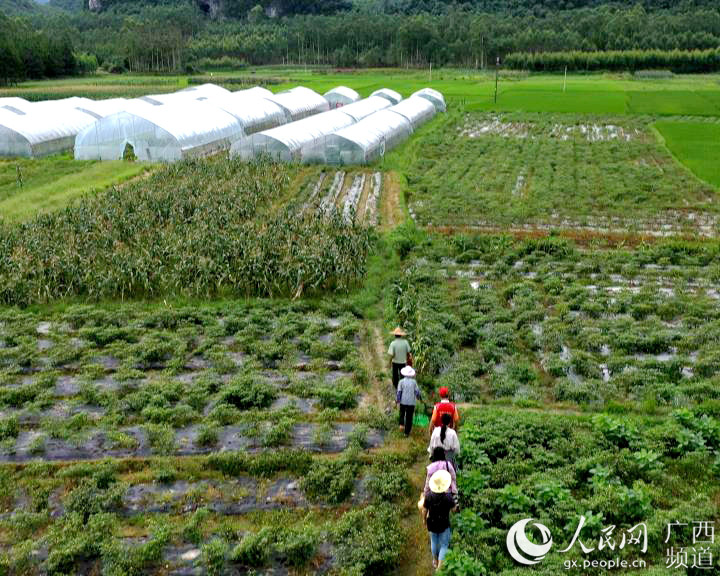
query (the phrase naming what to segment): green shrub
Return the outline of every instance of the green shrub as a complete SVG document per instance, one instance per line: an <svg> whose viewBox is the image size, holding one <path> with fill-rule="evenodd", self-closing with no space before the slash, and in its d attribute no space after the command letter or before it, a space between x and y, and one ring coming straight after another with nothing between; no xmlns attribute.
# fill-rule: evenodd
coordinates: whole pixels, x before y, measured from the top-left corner
<svg viewBox="0 0 720 576"><path fill-rule="evenodd" d="M198 429L197 436L195 441L197 445L202 446L213 446L217 444L219 436L218 428L210 425L202 424Z"/></svg>
<svg viewBox="0 0 720 576"><path fill-rule="evenodd" d="M0 441L17 438L20 430L19 420L18 420L17 416L12 416L0 419Z"/></svg>
<svg viewBox="0 0 720 576"><path fill-rule="evenodd" d="M270 383L248 376L240 376L232 379L228 386L223 389L220 398L221 402L234 406L241 410L246 410L252 408L268 408L277 397L277 391Z"/></svg>
<svg viewBox="0 0 720 576"><path fill-rule="evenodd" d="M353 408L357 405L357 398L359 391L357 387L347 380L341 380L330 386L321 386L314 390L314 394L320 401L322 408L335 408L342 410Z"/></svg>
<svg viewBox="0 0 720 576"><path fill-rule="evenodd" d="M407 464L391 455L384 455L375 458L373 463L368 472L367 488L373 499L377 501L395 501L406 498L409 495L411 486L407 474Z"/></svg>
<svg viewBox="0 0 720 576"><path fill-rule="evenodd" d="M223 573L227 551L227 544L224 540L217 538L202 546L202 557L206 572L210 576L218 576Z"/></svg>
<svg viewBox="0 0 720 576"><path fill-rule="evenodd" d="M260 567L265 565L269 559L274 538L272 528L266 527L255 533L247 533L233 550L231 554L231 560L242 565L254 567Z"/></svg>
<svg viewBox="0 0 720 576"><path fill-rule="evenodd" d="M306 565L315 555L321 540L320 536L320 532L318 528L309 523L303 523L281 531L276 542L275 549L277 553L284 561L288 565L296 567L300 567Z"/></svg>
<svg viewBox="0 0 720 576"><path fill-rule="evenodd" d="M314 501L323 501L333 504L338 504L346 500L353 491L357 472L357 465L345 459L328 461L315 461L302 479L302 487L308 498Z"/></svg>
<svg viewBox="0 0 720 576"><path fill-rule="evenodd" d="M338 561L342 567L356 574L367 575L376 575L391 572L398 564L406 544L406 536L396 509L391 504L380 504L349 511L338 521L333 530L333 537L337 550Z"/></svg>
<svg viewBox="0 0 720 576"><path fill-rule="evenodd" d="M441 569L437 572L437 576L477 576L489 573L481 562L464 551L451 549L446 556L443 562Z"/></svg>
<svg viewBox="0 0 720 576"><path fill-rule="evenodd" d="M203 529L203 526L207 521L210 515L210 511L206 508L198 508L187 520L182 530L183 539L196 545L198 545L203 542L205 537Z"/></svg>

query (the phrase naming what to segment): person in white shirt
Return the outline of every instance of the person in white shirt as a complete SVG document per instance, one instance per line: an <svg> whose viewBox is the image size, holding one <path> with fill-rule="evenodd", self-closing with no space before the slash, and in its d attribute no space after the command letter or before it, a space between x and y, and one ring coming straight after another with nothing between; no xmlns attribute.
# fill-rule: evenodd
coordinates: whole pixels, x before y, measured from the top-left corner
<svg viewBox="0 0 720 576"><path fill-rule="evenodd" d="M442 447L445 451L446 459L455 465L455 456L459 453L460 447L459 440L456 432L450 426L452 422L452 416L448 413L444 413L441 418L442 426L435 428L432 433L427 453L432 454L435 447Z"/></svg>

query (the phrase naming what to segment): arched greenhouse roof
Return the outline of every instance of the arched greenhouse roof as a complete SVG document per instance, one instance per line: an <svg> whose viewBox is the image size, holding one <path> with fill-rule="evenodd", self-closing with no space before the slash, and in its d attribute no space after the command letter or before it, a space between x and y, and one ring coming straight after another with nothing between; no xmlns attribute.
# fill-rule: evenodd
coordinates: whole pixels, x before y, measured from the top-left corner
<svg viewBox="0 0 720 576"><path fill-rule="evenodd" d="M394 105L398 103L403 99L402 95L395 91L387 88L383 88L373 92L370 96L379 96L387 99Z"/></svg>
<svg viewBox="0 0 720 576"><path fill-rule="evenodd" d="M233 115L241 124L245 136L285 124L287 121L284 109L274 102L263 97L259 97L257 92L253 89L233 92L225 96L208 98L204 103L217 107Z"/></svg>
<svg viewBox="0 0 720 576"><path fill-rule="evenodd" d="M122 159L126 144L131 144L138 159L145 161L175 161L188 156L202 156L227 148L242 135L242 127L235 117L221 109L206 103L189 100L161 106L134 105L131 111L120 112L99 120L78 135L75 144L75 157L79 159Z"/></svg>
<svg viewBox="0 0 720 576"><path fill-rule="evenodd" d="M372 96L347 105L342 107L342 112L351 116L355 121L359 121L368 116L378 111L391 106L390 101L384 98L376 96Z"/></svg>
<svg viewBox="0 0 720 576"><path fill-rule="evenodd" d="M111 98L113 99L96 100L92 100L80 104L76 107L77 109L90 114L99 119L118 112L125 111L128 107L129 100L122 98Z"/></svg>
<svg viewBox="0 0 720 576"><path fill-rule="evenodd" d="M407 118L390 110L386 109L373 114L358 122L336 132L325 139L324 148L324 162L331 164L367 164L384 155L410 136L413 131L412 125Z"/></svg>
<svg viewBox="0 0 720 576"><path fill-rule="evenodd" d="M337 86L324 94L323 96L328 102L331 109L344 106L360 100L360 96L354 89L344 86Z"/></svg>
<svg viewBox="0 0 720 576"><path fill-rule="evenodd" d="M230 91L220 86L210 83L207 83L199 85L193 85L177 92L175 94L190 94L194 99L215 97L227 95L231 93Z"/></svg>
<svg viewBox="0 0 720 576"><path fill-rule="evenodd" d="M267 153L274 158L283 161L301 161L304 148L311 148L324 137L354 123L354 119L340 110L333 110L255 134L250 137L235 143L231 149L231 155L239 155L245 159L251 159L263 153Z"/></svg>
<svg viewBox="0 0 720 576"><path fill-rule="evenodd" d="M32 103L22 98L16 97L2 97L0 100L0 109L6 109L17 114L23 114L30 109Z"/></svg>
<svg viewBox="0 0 720 576"><path fill-rule="evenodd" d="M19 156L32 157L43 156L72 149L76 135L85 128L93 124L96 120L94 116L70 107L62 109L62 113L43 107L39 109L32 109L32 112L21 115L4 109L0 117L0 156Z"/></svg>
<svg viewBox="0 0 720 576"><path fill-rule="evenodd" d="M437 112L446 112L446 104L443 95L438 91L431 88L424 88L417 91L410 96L413 97L420 97L425 98L431 102L435 107Z"/></svg>
<svg viewBox="0 0 720 576"><path fill-rule="evenodd" d="M285 110L289 122L294 122L329 110L329 106L328 102L324 97L310 89L299 85L298 87L269 96L267 98L279 105Z"/></svg>
<svg viewBox="0 0 720 576"><path fill-rule="evenodd" d="M426 122L432 119L436 113L436 107L428 100L421 97L411 97L387 109L403 116L409 120L415 130Z"/></svg>

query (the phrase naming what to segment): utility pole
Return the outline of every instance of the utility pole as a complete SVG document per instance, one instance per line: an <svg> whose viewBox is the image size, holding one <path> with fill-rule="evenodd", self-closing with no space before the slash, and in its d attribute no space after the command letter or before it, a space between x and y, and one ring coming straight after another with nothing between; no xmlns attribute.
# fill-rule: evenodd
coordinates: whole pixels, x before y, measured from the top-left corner
<svg viewBox="0 0 720 576"><path fill-rule="evenodd" d="M567 65L565 65L564 74L563 92L565 93L566 91L567 71Z"/></svg>
<svg viewBox="0 0 720 576"><path fill-rule="evenodd" d="M429 72L429 82L432 83L432 63L430 63Z"/></svg>
<svg viewBox="0 0 720 576"><path fill-rule="evenodd" d="M494 100L495 104L497 103L498 89L498 84L499 70L500 60L499 55L496 59L496 66L495 85L495 89Z"/></svg>

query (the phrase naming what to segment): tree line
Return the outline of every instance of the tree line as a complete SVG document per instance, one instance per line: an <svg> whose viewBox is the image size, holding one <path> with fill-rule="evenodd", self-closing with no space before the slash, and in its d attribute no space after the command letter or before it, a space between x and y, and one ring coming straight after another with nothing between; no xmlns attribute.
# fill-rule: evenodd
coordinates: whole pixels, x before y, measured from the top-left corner
<svg viewBox="0 0 720 576"><path fill-rule="evenodd" d="M63 43L67 59L61 63L55 58L42 68L35 63L19 77L52 76L78 72L78 54L92 54L107 71L180 72L213 65L322 64L340 67L397 66L401 67L444 66L487 68L500 56L502 64L533 70L573 70L667 68L679 71L717 70L717 60L707 54L720 47L720 8L715 0L683 0L679 3L662 0L645 0L631 5L590 0L475 0L462 5L433 0L355 0L349 12L345 0L309 3L304 1L228 0L217 5L227 13L213 20L195 0L164 0L151 4L129 0L107 0L101 12L90 12L81 0L52 0L62 6L37 9L22 23L14 19L15 26L34 31L27 40L17 40L23 34L0 31L0 41L18 46L14 53L22 60L28 42L37 47L29 50L41 56ZM293 15L277 16L270 9L277 6ZM51 49L44 49L38 37L45 37ZM309 4L317 6L311 14Z"/></svg>
<svg viewBox="0 0 720 576"><path fill-rule="evenodd" d="M58 30L51 33L34 29L27 20L11 18L0 12L0 84L8 84L19 80L72 75L90 69L95 58L79 57L75 54L72 40L69 30Z"/></svg>

